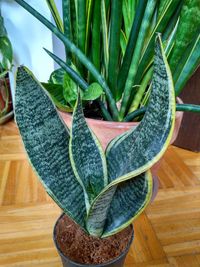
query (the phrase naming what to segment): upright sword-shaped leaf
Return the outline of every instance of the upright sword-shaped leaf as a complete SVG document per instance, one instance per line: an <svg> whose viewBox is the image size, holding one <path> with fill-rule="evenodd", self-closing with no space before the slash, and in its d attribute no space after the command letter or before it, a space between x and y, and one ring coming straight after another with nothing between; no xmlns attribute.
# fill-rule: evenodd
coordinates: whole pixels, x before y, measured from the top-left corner
<svg viewBox="0 0 200 267"><path fill-rule="evenodd" d="M71 130L70 149L70 158L74 172L78 180L84 189L86 195L86 199L88 199L90 203L86 203L88 208L92 201L103 189L107 184L107 169L105 156L102 148L98 140L94 134L89 128L84 117L83 111L81 106L80 93L78 99L73 115L73 121Z"/></svg>
<svg viewBox="0 0 200 267"><path fill-rule="evenodd" d="M17 72L16 89L16 99L15 110L16 120L27 152L31 163L38 175L40 180L48 193L53 199L64 211L67 214L83 228L84 228L84 221L86 214L86 210L83 191L74 174L71 165L69 155L69 131L59 117L55 107L48 95L39 83L25 67L20 67Z"/></svg>

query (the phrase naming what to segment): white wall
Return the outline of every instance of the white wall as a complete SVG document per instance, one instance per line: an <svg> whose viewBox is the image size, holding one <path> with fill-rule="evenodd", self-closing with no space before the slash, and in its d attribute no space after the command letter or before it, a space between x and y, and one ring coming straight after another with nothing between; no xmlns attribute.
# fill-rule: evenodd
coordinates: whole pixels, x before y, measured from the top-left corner
<svg viewBox="0 0 200 267"><path fill-rule="evenodd" d="M54 64L52 60L46 53L43 49L43 46L52 52L53 48L52 35L50 31L25 10L20 6L12 0L1 0L1 9L7 31L13 47L14 53L14 61L15 67L22 64L28 67L40 81L47 81L50 74L54 68ZM46 1L42 0L29 0L28 3L33 5L36 9L43 13L46 18L51 19L50 13L46 5ZM13 76L11 73L11 78L13 81ZM12 90L14 87L12 82L12 84Z"/></svg>

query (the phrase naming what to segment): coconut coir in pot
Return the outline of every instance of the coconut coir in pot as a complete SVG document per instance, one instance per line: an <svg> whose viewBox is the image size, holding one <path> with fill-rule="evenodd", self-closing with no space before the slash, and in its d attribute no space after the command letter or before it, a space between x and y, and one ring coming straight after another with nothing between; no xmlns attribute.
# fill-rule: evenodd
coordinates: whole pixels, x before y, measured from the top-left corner
<svg viewBox="0 0 200 267"><path fill-rule="evenodd" d="M128 245L131 238L132 232L131 227L128 227L119 233L107 238L102 239L90 236L85 233L81 228L65 215L60 219L60 220L56 227L56 235L57 243L59 247L63 254L73 261L78 263L85 264L100 264L105 263L117 257L125 250Z"/></svg>

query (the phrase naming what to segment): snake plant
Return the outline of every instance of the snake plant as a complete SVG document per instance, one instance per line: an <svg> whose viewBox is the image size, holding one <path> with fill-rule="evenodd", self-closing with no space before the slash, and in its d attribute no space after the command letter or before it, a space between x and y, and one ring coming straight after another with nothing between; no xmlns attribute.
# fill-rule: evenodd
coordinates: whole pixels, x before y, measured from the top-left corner
<svg viewBox="0 0 200 267"><path fill-rule="evenodd" d="M58 108L70 112L74 107L77 97L77 86L83 91L88 88L89 100L93 100L98 105L105 120L126 121L133 120L140 113L146 110L152 86L154 43L156 34L161 33L162 40L172 73L175 86L176 97L180 94L188 80L200 64L200 37L199 33L200 23L200 9L199 0L119 0L115 1L103 0L62 0L63 12L61 17L59 13L54 0L46 0L55 22L54 25L23 0L14 0L50 29L64 44L67 58L61 59L47 50L47 53L62 67L52 74L55 79L50 78L49 84L42 84L49 92ZM180 110L200 112L200 106L188 105L176 106ZM90 92L91 83L94 90ZM98 83L98 89L95 88Z"/></svg>
<svg viewBox="0 0 200 267"><path fill-rule="evenodd" d="M152 191L152 178L150 169L161 157L169 144L174 127L175 113L175 96L171 73L165 56L160 37L158 35L155 47L154 71L152 82L152 89L146 112L142 120L138 126L117 137L110 142L105 152L103 150L96 136L88 126L83 114L80 91L74 109L72 126L70 131L60 117L48 93L28 69L22 66L17 70L15 111L16 119L25 147L32 165L47 192L62 209L69 216L87 232L91 235L99 237L105 237L115 234L129 225L145 208L151 199Z"/></svg>

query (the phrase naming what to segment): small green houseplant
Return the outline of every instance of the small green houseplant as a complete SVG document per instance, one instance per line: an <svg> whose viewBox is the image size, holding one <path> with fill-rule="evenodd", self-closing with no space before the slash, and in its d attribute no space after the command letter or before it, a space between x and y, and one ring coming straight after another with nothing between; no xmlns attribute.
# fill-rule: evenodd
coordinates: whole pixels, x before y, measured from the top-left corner
<svg viewBox="0 0 200 267"><path fill-rule="evenodd" d="M66 214L74 220L87 234L100 238L111 236L123 230L143 211L151 199L152 189L152 178L150 169L153 164L158 161L168 146L173 131L175 118L175 97L172 77L159 35L156 40L154 66L151 95L148 103L147 110L140 124L136 127L112 140L104 153L100 143L86 123L83 113L80 94L78 91L78 98L74 110L72 127L70 131L59 116L55 106L44 88L25 67L20 67L17 73L15 111L16 120L27 152L31 163L38 175L47 192Z"/></svg>
<svg viewBox="0 0 200 267"><path fill-rule="evenodd" d="M172 74L175 86L175 93L177 97L186 83L200 63L200 41L199 37L200 19L200 6L198 0L126 0L111 1L107 0L62 0L63 15L61 20L54 0L46 0L53 16L55 26L23 0L15 0L45 25L63 42L66 52L66 59L62 60L47 50L48 54L62 67L51 75L49 83L44 85L51 95L56 105L62 110L71 111L75 104L77 96L77 85L90 96L87 100L95 100L94 104L98 104L101 115L105 120L124 121L131 121L142 117L137 115L144 112L150 96L153 69L154 41L157 32L161 33L162 39ZM200 107L191 105L177 105L178 110L194 111L199 112ZM86 105L85 110L90 109L91 105ZM91 91L96 93L91 95Z"/></svg>
<svg viewBox="0 0 200 267"><path fill-rule="evenodd" d="M9 70L11 69L13 56L12 47L5 28L3 18L1 15L1 11L0 13L0 124L4 123L13 116L12 102L11 95L9 80L8 75Z"/></svg>

